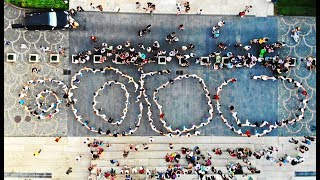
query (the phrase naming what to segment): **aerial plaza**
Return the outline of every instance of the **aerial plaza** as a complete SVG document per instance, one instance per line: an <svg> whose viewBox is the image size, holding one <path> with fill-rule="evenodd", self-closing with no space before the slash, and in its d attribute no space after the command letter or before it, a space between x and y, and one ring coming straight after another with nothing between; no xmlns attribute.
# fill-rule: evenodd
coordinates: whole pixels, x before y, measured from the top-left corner
<svg viewBox="0 0 320 180"><path fill-rule="evenodd" d="M145 179L201 179L205 180L222 179L316 179L316 24L315 17L301 16L277 16L274 11L277 1L249 0L237 3L214 1L135 1L86 1L70 0L58 7L44 11L33 8L20 7L10 1L4 3L4 160L4 177L8 179L114 179L118 180Z"/></svg>

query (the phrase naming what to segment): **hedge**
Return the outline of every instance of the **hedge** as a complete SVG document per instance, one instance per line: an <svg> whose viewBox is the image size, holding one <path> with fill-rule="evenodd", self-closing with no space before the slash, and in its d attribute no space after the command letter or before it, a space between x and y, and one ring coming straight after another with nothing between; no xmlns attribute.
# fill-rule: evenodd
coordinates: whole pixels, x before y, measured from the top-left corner
<svg viewBox="0 0 320 180"><path fill-rule="evenodd" d="M64 2L65 0L6 0L6 2L10 3L16 6L23 8L40 9L57 9L68 10L69 4L69 0L66 0L68 2L66 3Z"/></svg>

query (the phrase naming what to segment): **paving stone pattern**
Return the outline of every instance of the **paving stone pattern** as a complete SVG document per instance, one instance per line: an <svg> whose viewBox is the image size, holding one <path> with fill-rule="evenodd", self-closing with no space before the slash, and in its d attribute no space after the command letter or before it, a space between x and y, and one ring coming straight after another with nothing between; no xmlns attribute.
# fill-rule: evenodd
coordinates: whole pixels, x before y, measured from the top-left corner
<svg viewBox="0 0 320 180"><path fill-rule="evenodd" d="M231 45L224 53L231 51L239 55L247 52L234 49L232 45L239 41L247 44L250 39L268 36L272 42L279 40L286 41L289 46L279 51L281 57L289 55L298 58L303 58L309 55L315 56L315 18L279 17L251 17L239 18L232 16L223 16L171 15L126 14L89 12L78 13L75 18L80 24L79 29L69 31L44 31L40 32L11 29L10 24L20 22L24 12L13 8L5 4L5 20L4 24L5 32L5 39L13 43L5 48L5 53L12 52L18 53L18 60L15 64L5 63L5 119L5 136L97 136L81 126L75 119L70 108L62 107L60 113L50 121L44 120L38 120L32 117L30 122L24 121L27 114L18 103L18 94L26 81L38 77L30 72L32 67L37 67L41 69L39 76L53 77L64 81L70 86L70 76L62 76L63 69L70 69L72 75L85 66L89 67L100 68L111 65L132 76L138 82L140 75L136 67L112 64L109 59L104 65L89 63L83 65L71 64L70 56L78 52L87 50L106 42L115 46L128 40L136 47L141 42L150 47L154 41L158 40L162 48L168 50L192 43L197 47L193 50L198 56L207 56L210 52L217 51L217 43L224 42ZM170 68L173 72L169 75L155 75L146 79L147 95L151 98L154 89L170 79L176 77L175 70L182 70L186 73L200 75L204 80L212 95L216 92L216 88L225 80L234 77L239 80L233 85L225 87L221 95L222 110L226 118L233 120L228 110L229 105L234 105L241 120L266 120L271 122L293 115L299 104L297 100L297 91L292 87L277 81L256 81L249 79L253 75L272 75L271 70L257 65L251 69L226 69L219 71L213 71L212 68L202 67L192 62L189 68L180 68L175 59L166 65L149 64L144 67L145 72ZM78 100L76 107L96 128L101 127L121 131L133 127L140 109L134 102L137 93L128 81L112 72L104 74L87 73L80 79L79 88L74 91L74 96ZM207 101L199 84L188 79L172 85L158 93L160 103L163 104L165 115L172 127L182 128L183 124L197 123L203 119L207 109ZM94 115L92 111L92 105L93 93L108 80L117 80L125 84L130 94L130 103L127 116L122 125L110 127L109 123ZM305 62L298 62L298 66L289 71L288 76L300 81L308 88L311 97L305 119L293 126L288 126L274 131L268 135L306 135L315 134L316 96L316 71L307 71ZM98 101L106 114L119 118L124 104L124 93L117 85L104 90ZM221 121L220 117L215 116L211 124L200 129L202 135L235 136ZM69 56L64 58L58 65L53 65L48 62L48 54L42 54L39 49L40 45L49 46L54 50L59 46L68 47L67 52ZM135 135L156 135L149 126L145 107L141 125ZM211 27L221 20L226 20L226 25L221 30L221 37L213 39L211 33ZM291 29L298 25L302 27L302 39L296 44L290 36ZM165 36L175 31L180 40L178 43L170 45L165 42ZM26 61L29 53L36 53L41 55L41 62L34 65ZM137 37L137 31L144 28L149 24L152 24L151 34L144 37ZM158 110L153 102L152 108L155 125L161 128ZM92 35L98 36L98 42L94 43L88 38ZM177 30L178 24L185 24L186 29L182 31ZM260 46L254 46L249 52L256 54ZM21 43L27 44L29 48L25 50L20 48ZM17 123L13 119L17 116L21 116L21 121Z"/></svg>

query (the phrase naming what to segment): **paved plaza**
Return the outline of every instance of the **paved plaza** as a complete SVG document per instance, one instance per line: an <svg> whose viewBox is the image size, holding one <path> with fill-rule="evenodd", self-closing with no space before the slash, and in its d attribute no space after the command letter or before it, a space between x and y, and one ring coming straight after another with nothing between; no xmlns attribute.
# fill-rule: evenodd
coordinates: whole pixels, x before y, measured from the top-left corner
<svg viewBox="0 0 320 180"><path fill-rule="evenodd" d="M188 14L176 15L176 3L184 3L176 0L161 1L155 0L158 9L151 15L142 10L148 1L142 0L140 9L135 9L135 1L94 1L95 5L101 5L105 8L101 13L89 6L91 2L86 0L71 0L70 7L82 6L85 10L74 17L80 25L77 30L31 31L11 28L11 24L22 22L25 11L4 3L4 40L12 43L4 46L4 100L5 170L7 176L11 174L13 179L21 173L48 173L49 179L88 179L90 164L96 164L103 169L120 168L110 164L110 160L114 158L120 159L121 165L138 166L161 169L168 167L164 159L165 154L180 151L182 146L192 148L198 145L205 152L217 147L226 148L248 147L253 150L258 151L272 146L280 148L274 155L276 159L288 154L294 157L298 154L304 156L307 161L296 166L286 165L279 167L273 163L269 163L264 157L260 160L252 158L252 163L263 173L259 174L248 174L254 179L300 179L293 174L298 171L315 171L316 150L314 142L309 146L310 150L302 155L295 149L299 146L287 142L292 136L301 139L305 136L316 136L316 70L307 70L306 62L300 60L310 56L316 57L316 21L314 17L293 17L273 16L273 4L263 0L248 0L240 2L236 7L232 1L222 2L218 0L198 2L194 0L190 1L191 9ZM235 55L250 53L256 56L263 45L253 44L249 51L233 47L238 41L249 46L249 40L268 36L271 43L282 41L286 42L286 46L267 56L294 57L298 60L285 76L301 83L310 96L302 121L276 128L264 137L240 137L223 123L216 109L217 101L213 101L213 119L209 124L198 129L200 136L167 138L154 131L153 128L165 130L160 118L160 112L153 98L154 91L163 84L177 77L177 71L202 78L211 96L218 94L217 87L229 79L236 77L237 81L224 87L220 94L221 111L226 119L236 125L228 106L233 105L239 119L244 122L266 121L273 125L276 121L294 118L302 106L301 94L296 87L285 81L264 81L251 79L252 76L266 75L273 76L271 69L258 64L251 68L240 68L213 70L212 65L208 67L197 64L191 58L189 67L181 67L175 58L165 64L151 63L143 66L144 73L171 69L171 74L145 76L144 88L151 105L153 127L149 124L148 103L143 97L136 102L141 90L134 85L141 86L140 78L143 73L139 71L137 66L115 64L109 59L101 65L90 61L83 64L71 63L72 55L89 50L104 43L114 46L130 41L132 46L138 50L138 43L143 43L145 47L152 46L154 41L158 41L162 49L168 52L175 48L180 50L183 45L194 44L195 48L187 52L194 52L197 57L206 57L211 53L219 50L217 46L221 41L229 46L222 54L232 51ZM204 123L210 114L208 103L204 90L198 79L188 78L169 85L157 93L157 101L162 107L167 125L174 130ZM36 94L46 88L57 94L62 103L58 107L59 111L52 119L39 119L29 113L19 105L19 96L28 81L49 78L61 81L70 88L73 76L85 67L93 68L99 72L83 71L78 83L73 82L76 87L72 92L76 102L74 106L83 121L87 120L91 127L100 128L104 131L117 132L129 131L135 128L140 112L139 103L143 104L141 123L132 136L115 138L90 131L78 122L71 107L67 107L62 88L51 84L34 85L30 101L37 105ZM91 139L98 138L112 145L99 161L91 160L90 150L83 142L87 137ZM94 112L92 103L96 93L108 80L125 84L125 90L120 85L107 85L96 98L96 107L109 117L119 120L128 106L123 122L118 126L105 121ZM236 161L229 156L213 156L213 165L226 171L225 164ZM49 54L58 53L59 46L66 48L64 57L60 55L60 63L49 63ZM221 36L215 39L212 35L212 29L222 19L227 24L220 29ZM130 143L140 145L141 151L131 151L128 159L122 157L122 152L128 149ZM290 35L292 29L298 26L302 28L300 40L296 43ZM246 17L235 17L247 4L254 7ZM175 31L179 41L172 44L167 44L165 37ZM133 78L134 83L126 77L120 76L116 70L110 70L100 73L100 69L110 66ZM151 24L151 33L140 38L136 32ZM30 54L40 54L40 63L31 63L27 60ZM7 53L17 53L17 61L13 63L6 62ZM247 131L261 133L264 128L242 127L242 132ZM51 47L51 53L41 53L40 46ZM149 151L142 151L143 143L150 143ZM93 34L99 40L95 43L89 39ZM185 179L197 179L196 175L186 175ZM43 150L37 157L31 155L39 149ZM66 175L66 170L73 166L73 173ZM148 142L150 136L155 137L155 143ZM182 31L177 28L181 23L186 28ZM79 163L75 159L79 154L83 157ZM53 140L58 136L63 137L58 143ZM176 146L169 150L168 143L172 143ZM33 68L40 69L38 73L32 73ZM120 8L120 12L113 12L114 7ZM202 15L195 14L203 7ZM129 93L127 106L125 91ZM237 176L237 179L248 179L248 177ZM26 44L27 48L21 48L20 44ZM180 165L187 166L185 159ZM66 74L64 70L70 70L71 74ZM145 53L149 57L155 53ZM136 179L145 179L138 175ZM118 179L126 179L120 175Z"/></svg>
<svg viewBox="0 0 320 180"><path fill-rule="evenodd" d="M28 115L17 103L17 96L24 83L31 79L35 79L39 77L51 77L61 80L70 86L71 76L63 75L63 69L70 69L72 75L84 66L98 68L110 65L117 68L133 77L138 82L140 74L134 66L116 65L109 61L103 65L90 62L84 65L70 63L72 55L81 51L90 50L102 42L106 42L115 46L128 40L135 46L139 43L143 43L147 46L152 44L157 39L167 52L172 48L193 43L196 47L193 51L199 56L206 56L217 49L217 44L221 41L231 44L228 50L238 54L246 53L236 49L231 45L237 42L247 42L253 38L264 36L269 37L273 43L278 40L287 42L288 46L278 51L281 57L290 56L300 59L310 55L315 56L315 41L311 38L315 37L315 18L281 17L248 17L241 19L232 16L186 15L175 16L175 15L156 14L152 16L145 14L138 14L87 12L77 13L76 20L81 24L80 29L68 31L39 32L11 29L9 25L20 21L24 11L5 5L5 39L13 43L5 48L5 53L15 52L19 55L17 63L5 63L5 93L10 95L5 97L5 136L93 136L97 135L82 127L74 118L70 108L62 106L60 112L50 121L39 121L31 115L31 121L24 121ZM293 117L299 104L295 89L287 84L276 81L259 82L249 79L254 75L271 75L271 70L259 65L249 69L240 68L229 70L214 71L210 68L202 67L191 62L191 66L187 68L182 68L175 62L171 62L165 65L149 64L143 67L145 72L170 68L173 72L169 75L151 77L146 79L147 94L152 95L153 90L170 79L176 77L175 70L181 70L185 73L196 74L203 78L211 93L215 93L217 87L225 80L233 77L239 79L234 87L227 86L221 94L222 111L230 120L231 116L227 109L229 105L234 105L240 119L273 121ZM206 99L201 97L201 86L193 86L193 81L184 80L173 85L165 91L159 93L159 100L164 106L165 115L175 127L182 128L183 124L201 123L206 111ZM138 93L134 93L134 86L127 86L128 90L131 94L130 105L127 116L120 127L111 126L93 114L91 102L95 91L107 80L120 80L118 76L110 72L108 77L90 73L82 79L78 89L74 93L79 102L76 107L97 128L104 127L120 131L132 127L139 111L139 106L133 102ZM298 61L296 66L289 71L288 76L303 83L306 87L310 95L310 99L305 117L301 122L274 130L270 135L277 135L281 136L315 134L316 120L316 92L315 71L307 71L305 62ZM112 102L123 102L123 92L115 87L104 92L101 98L106 113L110 113L119 119L124 103L119 103L111 106ZM201 135L225 135L232 136L237 135L224 126L219 117L215 115L213 120L208 126L201 128ZM48 64L48 54L40 53L39 45L50 46L53 50L57 50L58 46L67 47L66 53L70 56L62 57L61 64ZM147 123L146 111L144 111L141 125L134 135L157 135ZM213 39L211 33L211 26L222 19L227 22L218 39ZM289 33L294 26L302 26L302 37L298 44L294 42ZM173 31L177 32L180 41L172 45L166 45L164 37ZM31 52L40 54L42 61L37 64L28 63L25 59ZM152 33L143 37L138 37L135 32L152 23ZM41 69L37 76L30 73L33 66ZM98 43L92 43L88 37L95 34L98 38ZM152 105L153 117L157 119L158 113L156 107ZM177 26L185 23L186 30L178 31ZM29 46L28 50L18 47L22 42ZM253 46L249 52L254 53L258 51L259 46ZM161 123L156 120L154 125L161 129ZM16 116L20 116L20 121L15 121Z"/></svg>

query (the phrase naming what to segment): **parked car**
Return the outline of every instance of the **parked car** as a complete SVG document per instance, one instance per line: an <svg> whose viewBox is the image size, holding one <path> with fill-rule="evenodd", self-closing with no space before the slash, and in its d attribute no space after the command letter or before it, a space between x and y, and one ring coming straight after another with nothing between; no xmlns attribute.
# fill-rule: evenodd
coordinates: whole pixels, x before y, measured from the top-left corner
<svg viewBox="0 0 320 180"><path fill-rule="evenodd" d="M23 24L12 24L12 28L24 28L28 30L43 30L66 29L70 28L69 21L70 17L68 12L66 11L52 11L50 12L29 12L25 13Z"/></svg>

